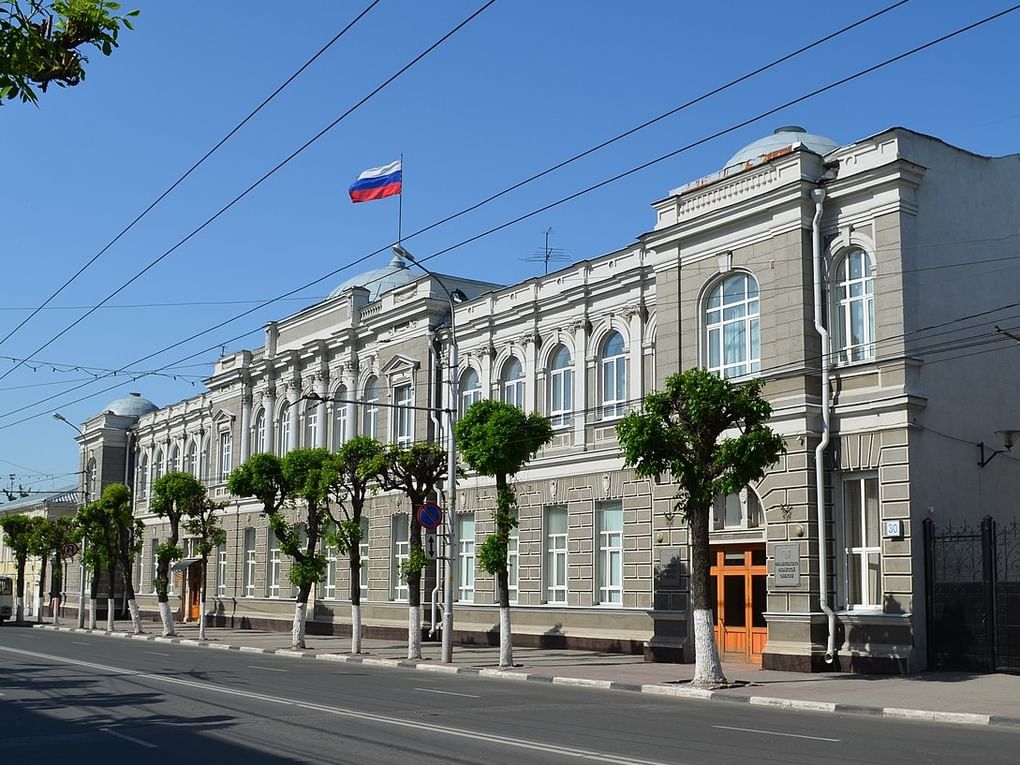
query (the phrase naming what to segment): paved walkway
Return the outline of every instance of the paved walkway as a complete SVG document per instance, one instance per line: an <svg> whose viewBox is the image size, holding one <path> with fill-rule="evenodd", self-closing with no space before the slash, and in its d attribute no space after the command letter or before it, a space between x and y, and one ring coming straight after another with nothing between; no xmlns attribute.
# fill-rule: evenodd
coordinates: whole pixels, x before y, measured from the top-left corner
<svg viewBox="0 0 1020 765"><path fill-rule="evenodd" d="M740 686L716 691L703 691L689 687L694 664L647 663L639 656L588 651L523 648L514 648L515 669L498 669L498 647L455 646L453 666L441 664L439 643L424 643L422 661L407 662L404 642L364 639L362 655L350 656L350 638L326 636L307 636L305 651L291 651L289 633L207 627L207 640L199 643L197 625L177 625L177 638L160 638L157 624L147 623L145 636L131 636L129 622L117 623L115 635L119 636L315 659L379 664L430 671L473 673L516 680L531 680L598 687L691 699L759 704L813 711L893 716L962 724L1020 727L1020 675L935 672L900 677L856 675L833 673L806 674L763 670L751 665L724 664L726 678ZM71 629L65 622L58 629Z"/></svg>

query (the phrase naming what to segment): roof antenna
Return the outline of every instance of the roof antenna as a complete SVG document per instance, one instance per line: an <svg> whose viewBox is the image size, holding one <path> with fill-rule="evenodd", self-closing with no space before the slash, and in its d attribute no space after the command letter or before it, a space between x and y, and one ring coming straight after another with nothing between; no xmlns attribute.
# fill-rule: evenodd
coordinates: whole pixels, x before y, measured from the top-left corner
<svg viewBox="0 0 1020 765"><path fill-rule="evenodd" d="M544 247L533 255L522 259L528 262L544 262L544 272L547 276L550 262L563 262L569 259L562 248L556 248L550 247L549 243L550 235L555 231L550 227L544 232Z"/></svg>

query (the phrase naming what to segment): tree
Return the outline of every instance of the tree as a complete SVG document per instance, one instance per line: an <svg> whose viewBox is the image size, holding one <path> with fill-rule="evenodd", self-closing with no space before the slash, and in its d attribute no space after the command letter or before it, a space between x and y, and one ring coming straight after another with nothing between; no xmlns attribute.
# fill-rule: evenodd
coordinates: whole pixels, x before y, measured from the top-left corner
<svg viewBox="0 0 1020 765"><path fill-rule="evenodd" d="M39 597L40 605L46 602L47 565L52 557L53 563L52 585L50 595L51 604L58 601L53 610L54 623L58 623L58 612L60 591L57 585L63 559L62 547L74 538L72 517L67 516L55 518L38 518L35 522L30 543L30 553L40 558ZM42 607L37 611L37 622L42 623Z"/></svg>
<svg viewBox="0 0 1020 765"><path fill-rule="evenodd" d="M82 553L83 561L93 572L89 629L95 629L96 602L101 572L106 572L108 577L107 608L108 631L113 631L115 610L114 599L118 535L118 531L109 511L109 503L104 503L101 498L82 506L75 515L76 524L82 535L89 540Z"/></svg>
<svg viewBox="0 0 1020 765"><path fill-rule="evenodd" d="M109 523L114 529L114 545L112 550L113 568L120 567L126 598L134 633L139 635L144 632L132 582L134 563L141 551L143 542L144 523L133 515L130 490L124 484L114 483L109 485L103 490L101 502L104 506ZM114 575L111 570L110 581L110 596L112 604Z"/></svg>
<svg viewBox="0 0 1020 765"><path fill-rule="evenodd" d="M16 514L0 517L0 527L4 532L6 546L11 549L17 566L15 600L15 621L19 623L23 621L24 615L24 602L25 572L26 562L31 550L35 520L25 515Z"/></svg>
<svg viewBox="0 0 1020 765"><path fill-rule="evenodd" d="M383 449L382 444L367 436L357 436L345 442L329 462L331 473L328 479L330 498L339 507L342 518L333 518L335 524L333 530L326 535L327 541L341 553L348 556L350 576L350 594L352 614L352 636L351 653L356 654L361 653L361 604L360 571L362 563L360 558L361 524L364 507L371 485L377 478L375 471L379 467Z"/></svg>
<svg viewBox="0 0 1020 765"><path fill-rule="evenodd" d="M85 77L85 64L88 60L82 49L92 46L108 57L117 46L121 26L132 30L132 19L138 15L137 9L117 16L121 4L107 0L0 0L0 102L20 98L22 102L37 103L36 87L44 93L51 82L63 87L78 85Z"/></svg>
<svg viewBox="0 0 1020 765"><path fill-rule="evenodd" d="M716 687L726 684L714 638L712 605L709 601L709 516L715 496L732 494L759 480L785 450L783 439L766 425L772 407L761 395L764 382L759 379L743 384L735 384L698 368L668 377L665 391L647 394L642 412L630 412L616 427L626 463L641 477L653 477L669 472L678 486L675 496L676 507L688 524L691 548L690 584L694 621L696 663L693 684L698 687Z"/></svg>
<svg viewBox="0 0 1020 765"><path fill-rule="evenodd" d="M196 549L201 559L201 583L199 627L199 640L206 640L206 610L208 567L208 559L213 550L226 542L226 532L221 526L216 512L222 508L222 504L204 498L183 522L185 531L197 538Z"/></svg>
<svg viewBox="0 0 1020 765"><path fill-rule="evenodd" d="M156 547L157 569L155 581L160 614L164 637L176 634L169 606L169 576L171 563L184 555L178 544L180 525L183 518L194 513L205 499L206 491L205 486L189 473L180 471L167 473L153 482L150 509L156 516L167 519L170 529L168 540Z"/></svg>
<svg viewBox="0 0 1020 765"><path fill-rule="evenodd" d="M447 476L447 452L437 444L421 442L407 447L391 444L378 459L374 471L379 477L380 486L387 490L401 490L410 500L409 525L409 557L402 565L402 574L408 584L408 659L421 659L421 581L426 559L422 544L421 526L416 517L416 510L428 499L436 495L436 490Z"/></svg>
<svg viewBox="0 0 1020 765"><path fill-rule="evenodd" d="M508 566L508 548L511 532L519 524L515 513L517 506L516 495L508 479L517 473L552 437L552 428L548 419L536 413L527 414L511 404L489 400L480 400L471 405L455 426L457 441L461 456L471 469L496 480L497 503L492 515L496 531L487 537L478 551L478 565L487 573L497 577L499 594L500 620L500 667L513 667Z"/></svg>
<svg viewBox="0 0 1020 765"><path fill-rule="evenodd" d="M230 492L236 496L253 496L261 502L270 527L280 544L281 551L293 559L289 579L298 588L292 632L292 648L304 648L307 602L312 586L325 578L327 561L317 546L332 523L328 508L331 453L324 449L296 449L281 457L264 453L256 454L230 474L227 485ZM297 509L298 500L304 503L304 510L299 523L290 523L283 514L287 506Z"/></svg>

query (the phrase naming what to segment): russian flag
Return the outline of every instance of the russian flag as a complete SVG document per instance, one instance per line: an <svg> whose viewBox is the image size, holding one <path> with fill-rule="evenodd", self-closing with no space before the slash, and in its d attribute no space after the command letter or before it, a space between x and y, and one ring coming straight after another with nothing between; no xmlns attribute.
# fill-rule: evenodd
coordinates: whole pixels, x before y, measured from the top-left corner
<svg viewBox="0 0 1020 765"><path fill-rule="evenodd" d="M402 164L401 159L383 166L369 169L361 173L358 178L350 187L349 192L352 202L357 203L388 197L402 193Z"/></svg>

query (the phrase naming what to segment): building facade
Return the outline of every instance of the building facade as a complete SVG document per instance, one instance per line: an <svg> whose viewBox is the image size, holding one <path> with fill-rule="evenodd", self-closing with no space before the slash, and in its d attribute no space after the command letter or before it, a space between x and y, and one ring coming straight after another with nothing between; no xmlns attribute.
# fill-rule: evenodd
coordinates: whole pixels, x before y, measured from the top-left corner
<svg viewBox="0 0 1020 765"><path fill-rule="evenodd" d="M720 172L685 185L654 203L655 226L626 247L511 286L411 272L398 261L340 284L327 300L267 326L264 347L221 357L200 396L159 408L136 396L85 423L80 441L85 479L102 484L128 476L147 537L136 573L143 610L153 611L154 548L168 533L147 508L152 481L169 470L187 470L204 480L223 511L228 540L210 564L209 607L216 619L239 626L287 626L292 608L288 566L252 499L228 496L225 477L253 453L309 446L335 447L357 433L400 444L439 438L451 304L446 289L468 297L453 308L459 352L458 406L493 397L550 417L555 439L516 477L520 524L509 550L515 641L522 645L579 646L643 653L652 660L690 660L687 531L670 481L639 479L622 464L615 423L674 372L701 366L733 380L761 377L787 451L759 484L715 502L712 537L717 637L724 658L800 670L915 671L924 667L926 651L922 520L973 518L1006 499L1015 474L975 464L978 445L1017 421L1011 383L1020 364L1012 340L992 330L1015 302L1020 163L1016 157L986 158L897 127L845 146L797 128L782 128L736 153ZM381 493L370 500L363 544L362 616L367 634L401 634L406 628L406 591L398 567L408 552L408 504L401 495ZM474 567L475 546L490 532L494 487L471 473L458 482L455 639L489 642L499 630L495 582ZM346 560L331 558L327 579L315 591L308 629L342 632L350 626ZM179 619L198 618L197 576L188 555L175 581ZM426 604L438 579L426 576Z"/></svg>

